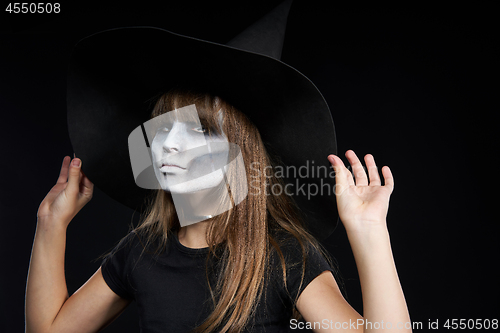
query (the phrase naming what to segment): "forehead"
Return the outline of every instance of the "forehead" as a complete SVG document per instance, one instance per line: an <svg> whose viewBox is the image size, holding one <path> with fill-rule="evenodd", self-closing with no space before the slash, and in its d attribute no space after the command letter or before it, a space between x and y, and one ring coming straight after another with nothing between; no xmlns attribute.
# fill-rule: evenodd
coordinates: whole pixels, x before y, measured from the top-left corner
<svg viewBox="0 0 500 333"><path fill-rule="evenodd" d="M148 121L152 126L168 123L180 122L189 123L195 123L200 124L200 117L197 110L194 104L185 107L166 112Z"/></svg>

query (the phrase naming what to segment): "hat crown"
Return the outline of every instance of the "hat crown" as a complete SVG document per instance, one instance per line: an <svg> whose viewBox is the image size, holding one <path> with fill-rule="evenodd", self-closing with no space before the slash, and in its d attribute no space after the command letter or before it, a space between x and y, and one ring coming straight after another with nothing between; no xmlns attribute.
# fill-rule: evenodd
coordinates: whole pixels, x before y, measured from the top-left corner
<svg viewBox="0 0 500 333"><path fill-rule="evenodd" d="M279 5L270 12L247 28L242 32L227 43L226 45L240 49L268 56L280 60L281 58L288 14L291 6L292 0L286 0Z"/></svg>

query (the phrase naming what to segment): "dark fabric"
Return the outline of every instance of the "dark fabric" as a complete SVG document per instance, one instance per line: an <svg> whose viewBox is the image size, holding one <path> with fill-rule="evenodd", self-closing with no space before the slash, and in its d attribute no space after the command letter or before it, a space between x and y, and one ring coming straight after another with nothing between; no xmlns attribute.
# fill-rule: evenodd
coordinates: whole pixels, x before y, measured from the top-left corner
<svg viewBox="0 0 500 333"><path fill-rule="evenodd" d="M178 241L176 233L172 233L165 251L156 255L147 250L140 258L144 243L138 234L130 232L104 260L101 268L104 279L110 288L119 296L137 301L141 332L188 332L206 319L213 309L206 273L208 249L193 249L185 247ZM309 283L322 272L332 269L321 255L315 251L309 251L306 262L306 273L301 286L302 262L302 251L296 240L284 242L282 249L287 267L287 288L285 288L279 259L273 251L270 261L271 271L265 291L259 304L255 315L247 332L280 332L297 331L289 329L293 308L293 299L302 292ZM218 261L209 261L210 272L217 271ZM214 274L209 274L212 287L214 286Z"/></svg>

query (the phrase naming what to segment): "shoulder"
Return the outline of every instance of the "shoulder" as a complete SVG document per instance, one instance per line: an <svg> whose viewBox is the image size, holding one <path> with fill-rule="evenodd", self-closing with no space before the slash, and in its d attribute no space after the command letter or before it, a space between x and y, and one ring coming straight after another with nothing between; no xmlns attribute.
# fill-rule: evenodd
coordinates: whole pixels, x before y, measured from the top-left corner
<svg viewBox="0 0 500 333"><path fill-rule="evenodd" d="M136 261L140 256L143 251L144 247L144 237L134 230L127 233L124 237L117 241L111 251L104 255L104 259L101 265L105 267L109 264L120 265L124 267L132 260Z"/></svg>
<svg viewBox="0 0 500 333"><path fill-rule="evenodd" d="M142 243L142 240L139 234L134 230L128 232L125 236L120 239L113 249L108 255L112 255L120 251L129 251L133 248Z"/></svg>
<svg viewBox="0 0 500 333"><path fill-rule="evenodd" d="M295 300L309 283L322 273L326 271L333 272L326 253L323 253L319 244L307 239L299 239L288 233L281 233L273 235L277 246L271 246L270 267L274 277L281 286L286 294L288 294L291 300Z"/></svg>
<svg viewBox="0 0 500 333"><path fill-rule="evenodd" d="M327 254L323 251L319 242L305 238L298 238L289 233L281 231L272 235L273 240L271 243L271 255L280 257L282 255L286 262L293 265L299 262L307 262L308 260L320 258L327 260Z"/></svg>

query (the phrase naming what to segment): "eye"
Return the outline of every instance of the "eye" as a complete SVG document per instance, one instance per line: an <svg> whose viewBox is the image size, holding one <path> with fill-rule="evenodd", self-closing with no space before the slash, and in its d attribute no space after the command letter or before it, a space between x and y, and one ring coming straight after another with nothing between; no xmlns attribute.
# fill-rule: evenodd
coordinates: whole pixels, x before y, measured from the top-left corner
<svg viewBox="0 0 500 333"><path fill-rule="evenodd" d="M194 131L200 133L205 133L209 131L204 127L206 126L201 125L203 126L196 127L191 129Z"/></svg>

